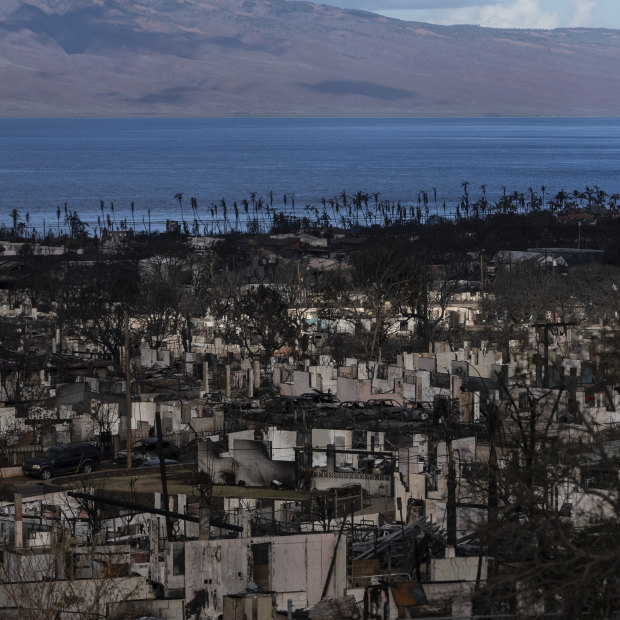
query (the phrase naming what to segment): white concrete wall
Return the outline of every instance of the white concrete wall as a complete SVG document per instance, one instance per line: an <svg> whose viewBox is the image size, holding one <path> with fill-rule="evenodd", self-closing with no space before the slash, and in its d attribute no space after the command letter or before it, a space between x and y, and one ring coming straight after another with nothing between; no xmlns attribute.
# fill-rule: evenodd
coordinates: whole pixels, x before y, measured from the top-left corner
<svg viewBox="0 0 620 620"><path fill-rule="evenodd" d="M348 430L326 429L312 428L312 446L316 448L325 448L330 444L334 444L337 449L341 449L352 450L352 431ZM326 466L327 462L326 452L313 452L313 466ZM352 463L353 455L337 454L336 455L336 467L346 463Z"/></svg>
<svg viewBox="0 0 620 620"><path fill-rule="evenodd" d="M337 390L337 380L334 376L335 373L333 364L328 365L312 366L309 369L311 377L311 387L319 390L325 392L331 391L332 393L336 394Z"/></svg>
<svg viewBox="0 0 620 620"><path fill-rule="evenodd" d="M155 426L155 415L157 407L157 404L153 402L132 402L132 429L137 429L141 421L149 424L149 426Z"/></svg>
<svg viewBox="0 0 620 620"><path fill-rule="evenodd" d="M243 531L239 537L249 537L251 532L251 520L257 505L257 500L250 498L244 498L224 497L224 511L228 514L227 522L242 527Z"/></svg>
<svg viewBox="0 0 620 620"><path fill-rule="evenodd" d="M417 398L416 386L415 383L403 383L403 398L406 400L415 401L419 400Z"/></svg>
<svg viewBox="0 0 620 620"><path fill-rule="evenodd" d="M371 451L373 443L373 437L374 439L374 451L383 451L385 447L385 432L381 431L366 431L366 449Z"/></svg>
<svg viewBox="0 0 620 620"><path fill-rule="evenodd" d="M271 558L270 567L271 589L277 592L282 601L293 600L295 608L312 606L319 602L337 539L337 533L320 533L278 537L226 539L203 541L189 541L185 543L185 597L187 602L191 601L197 593L206 590L208 594L207 613L215 617L222 612L222 602L225 595L243 592L252 577L252 544L271 543ZM327 597L338 597L343 595L347 584L346 567L346 546L340 543Z"/></svg>
<svg viewBox="0 0 620 620"><path fill-rule="evenodd" d="M305 371L294 371L292 374L291 380L286 382L281 382L279 385L281 394L287 396L298 396L311 391L310 384L310 373Z"/></svg>
<svg viewBox="0 0 620 620"><path fill-rule="evenodd" d="M156 365L157 361L157 350L151 349L147 347L145 348L141 348L140 353L140 363L143 368L151 368Z"/></svg>
<svg viewBox="0 0 620 620"><path fill-rule="evenodd" d="M340 401L351 401L360 400L365 401L370 399L372 395L371 380L361 380L344 377L338 377L337 382L337 396Z"/></svg>
<svg viewBox="0 0 620 620"><path fill-rule="evenodd" d="M95 398L91 399L91 416L93 416L100 420L103 428L105 429L109 428L110 432L114 435L119 433L120 418L118 402L109 403L105 402L102 402Z"/></svg>
<svg viewBox="0 0 620 620"><path fill-rule="evenodd" d="M297 432L295 431L280 430L276 427L273 426L268 428L267 433L267 440L271 442L272 450L272 459L280 461L295 461L295 452L294 447L296 446L297 438Z"/></svg>
<svg viewBox="0 0 620 620"><path fill-rule="evenodd" d="M454 557L452 558L435 558L431 559L431 581L475 581L477 576L478 567L479 561L479 557ZM481 566L481 580L486 581L488 559L483 556Z"/></svg>
<svg viewBox="0 0 620 620"><path fill-rule="evenodd" d="M16 418L16 411L15 407L0 407L0 433L17 434L21 433L25 431L25 422L23 418Z"/></svg>
<svg viewBox="0 0 620 620"><path fill-rule="evenodd" d="M418 370L416 377L416 400L420 402L433 401L433 395L430 384L431 372L423 370Z"/></svg>
<svg viewBox="0 0 620 620"><path fill-rule="evenodd" d="M278 544L274 544L272 548L272 588L281 595L283 599L292 598L289 594L301 595L305 590L307 597L307 606L313 606L320 601L322 592L334 551L337 535L333 533L304 536L281 537ZM343 596L347 584L346 565L346 546L342 542L337 551L336 561L327 596L331 598Z"/></svg>
<svg viewBox="0 0 620 620"><path fill-rule="evenodd" d="M181 401L168 401L170 402L154 403L148 403L149 407L146 410L145 420L150 420L152 415L153 423L154 425L155 412L158 405L163 423L167 416L171 419L172 425L172 432L178 432L186 428L186 424L182 420L182 405ZM155 409L150 406L155 404ZM147 403L139 403L143 405Z"/></svg>
<svg viewBox="0 0 620 620"><path fill-rule="evenodd" d="M245 430L243 431L239 431L228 433L228 452L231 457L235 459L235 452L234 448L236 440L254 440L254 430Z"/></svg>

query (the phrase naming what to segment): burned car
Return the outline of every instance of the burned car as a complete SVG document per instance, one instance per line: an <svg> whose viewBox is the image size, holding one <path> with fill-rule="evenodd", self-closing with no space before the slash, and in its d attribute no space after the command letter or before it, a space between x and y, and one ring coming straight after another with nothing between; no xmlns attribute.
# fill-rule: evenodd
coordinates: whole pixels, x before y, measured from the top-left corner
<svg viewBox="0 0 620 620"><path fill-rule="evenodd" d="M132 444L132 463L140 463L159 458L158 449L158 442L157 437L147 437L138 440ZM179 456L180 452L176 445L170 439L162 438L163 448L163 457L166 459L172 459L177 460ZM119 463L127 463L127 449L116 452L115 462Z"/></svg>

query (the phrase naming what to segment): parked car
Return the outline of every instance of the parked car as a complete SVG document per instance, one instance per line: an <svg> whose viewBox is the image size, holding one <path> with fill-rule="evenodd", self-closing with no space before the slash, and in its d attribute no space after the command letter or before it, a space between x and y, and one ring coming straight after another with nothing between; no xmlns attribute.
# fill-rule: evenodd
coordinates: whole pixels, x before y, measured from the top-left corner
<svg viewBox="0 0 620 620"><path fill-rule="evenodd" d="M45 451L43 455L25 461L22 466L22 471L26 475L46 480L54 476L67 474L89 473L101 463L97 446L87 443L78 443L52 447Z"/></svg>
<svg viewBox="0 0 620 620"><path fill-rule="evenodd" d="M138 464L153 459L158 459L157 437L146 437L136 441L132 445L132 463ZM169 439L163 437L163 455L165 459L178 459L179 455L179 451L175 444ZM115 462L127 462L127 450L125 449L116 453Z"/></svg>

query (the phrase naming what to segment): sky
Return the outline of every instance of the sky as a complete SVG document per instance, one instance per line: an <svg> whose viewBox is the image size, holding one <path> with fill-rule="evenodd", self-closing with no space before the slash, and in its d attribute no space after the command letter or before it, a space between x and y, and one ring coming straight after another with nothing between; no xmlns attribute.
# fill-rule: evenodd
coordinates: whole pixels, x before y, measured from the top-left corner
<svg viewBox="0 0 620 620"><path fill-rule="evenodd" d="M446 25L459 24L474 24L488 27L507 28L530 28L547 29L573 27L599 27L620 29L620 0L313 0L319 3L345 8L366 10L402 20L427 22Z"/></svg>

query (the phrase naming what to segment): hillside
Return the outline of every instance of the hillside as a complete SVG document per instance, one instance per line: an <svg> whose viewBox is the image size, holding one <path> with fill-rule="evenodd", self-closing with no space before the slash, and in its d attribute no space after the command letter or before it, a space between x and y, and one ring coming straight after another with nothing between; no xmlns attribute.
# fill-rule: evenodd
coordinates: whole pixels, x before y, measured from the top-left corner
<svg viewBox="0 0 620 620"><path fill-rule="evenodd" d="M620 96L620 31L577 29L542 31L488 29L471 26L442 26L400 21L365 12L282 0L45 0L4 0L0 9L0 116L108 115L199 115L204 116L261 115L405 115L409 116L480 115L617 115Z"/></svg>

